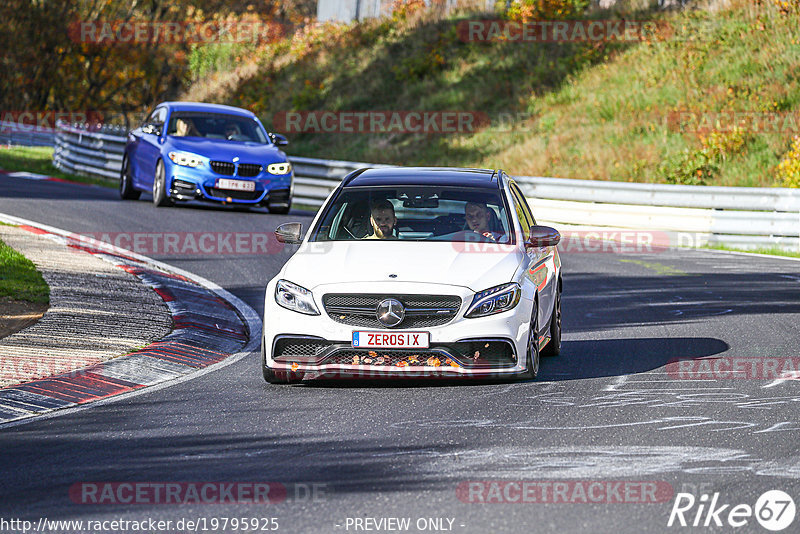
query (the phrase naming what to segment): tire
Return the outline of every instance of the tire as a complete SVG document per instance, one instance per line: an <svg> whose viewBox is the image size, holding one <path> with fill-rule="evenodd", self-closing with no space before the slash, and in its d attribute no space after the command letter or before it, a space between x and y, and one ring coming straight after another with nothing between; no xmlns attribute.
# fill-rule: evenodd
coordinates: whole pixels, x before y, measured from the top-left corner
<svg viewBox="0 0 800 534"><path fill-rule="evenodd" d="M550 323L550 340L546 346L541 350L541 355L545 357L552 357L560 355L562 331L561 306L561 283L559 280L554 308Z"/></svg>
<svg viewBox="0 0 800 534"><path fill-rule="evenodd" d="M266 366L266 352L263 340L262 338L261 348L262 362L261 366L264 380L269 383L274 384L287 384L287 379L282 379L271 369Z"/></svg>
<svg viewBox="0 0 800 534"><path fill-rule="evenodd" d="M119 190L120 198L124 200L136 200L140 198L141 192L133 188L132 180L130 173L129 164L127 154L123 158L122 169L121 167Z"/></svg>
<svg viewBox="0 0 800 534"><path fill-rule="evenodd" d="M531 320L529 327L528 347L526 353L526 370L518 375L518 379L528 380L532 380L536 378L538 374L540 363L540 356L538 340L538 298L534 303Z"/></svg>
<svg viewBox="0 0 800 534"><path fill-rule="evenodd" d="M159 160L156 166L156 170L153 183L153 189L152 193L153 199L153 204L157 207L162 207L171 206L173 203L166 191L166 179L163 161Z"/></svg>
<svg viewBox="0 0 800 534"><path fill-rule="evenodd" d="M273 203L271 200L267 202L267 208L270 214L288 214L291 208L292 202L292 189L287 190L280 190L275 192L281 194L277 196L278 201ZM285 195L282 193L285 191Z"/></svg>
<svg viewBox="0 0 800 534"><path fill-rule="evenodd" d="M270 214L288 214L291 207L291 203L288 205L282 205L278 206L268 205L267 209Z"/></svg>

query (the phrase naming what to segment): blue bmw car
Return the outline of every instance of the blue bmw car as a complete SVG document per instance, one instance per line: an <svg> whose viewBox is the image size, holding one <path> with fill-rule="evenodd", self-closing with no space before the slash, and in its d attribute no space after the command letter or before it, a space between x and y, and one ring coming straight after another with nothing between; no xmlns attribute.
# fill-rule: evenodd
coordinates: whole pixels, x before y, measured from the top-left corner
<svg viewBox="0 0 800 534"><path fill-rule="evenodd" d="M129 132L122 162L119 191L122 199L136 199L144 192L151 192L154 204L159 207L172 205L176 201L200 200L239 205L264 206L272 213L287 213L291 207L293 183L292 167L285 154L278 147L289 144L284 136L267 132L256 116L249 111L231 106L186 102L163 102L155 108L142 126Z"/></svg>

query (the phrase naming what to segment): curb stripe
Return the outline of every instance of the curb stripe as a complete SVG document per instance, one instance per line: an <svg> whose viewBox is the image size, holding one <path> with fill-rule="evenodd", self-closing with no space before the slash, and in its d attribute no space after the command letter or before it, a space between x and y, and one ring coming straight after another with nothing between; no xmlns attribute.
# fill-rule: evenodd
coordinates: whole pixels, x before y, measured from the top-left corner
<svg viewBox="0 0 800 534"><path fill-rule="evenodd" d="M80 241L81 236L74 234L60 234L31 224L22 224L24 229L60 242L72 249L84 251L105 260L135 276L162 299L172 315L173 329L167 336L138 351L80 369L0 389L0 425L52 411L105 399L196 373L200 369L219 363L235 354L243 356L242 350L249 340L248 333L250 329L233 305L186 276L142 266L143 260L127 254L119 249L108 250L95 247Z"/></svg>

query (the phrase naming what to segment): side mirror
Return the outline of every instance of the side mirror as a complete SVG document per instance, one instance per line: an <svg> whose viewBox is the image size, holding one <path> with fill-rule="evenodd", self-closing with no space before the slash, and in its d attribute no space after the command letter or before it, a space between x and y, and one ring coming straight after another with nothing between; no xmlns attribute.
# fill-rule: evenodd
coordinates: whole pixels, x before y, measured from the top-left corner
<svg viewBox="0 0 800 534"><path fill-rule="evenodd" d="M525 243L525 248L543 247L556 246L560 241L561 237L558 231L551 227L538 225L531 227L529 236Z"/></svg>
<svg viewBox="0 0 800 534"><path fill-rule="evenodd" d="M289 222L278 226L275 232L276 239L281 243L292 244L298 244L302 242L302 223L296 222Z"/></svg>
<svg viewBox="0 0 800 534"><path fill-rule="evenodd" d="M145 124L141 129L142 132L146 134L153 134L159 136L161 132L157 125L152 124Z"/></svg>
<svg viewBox="0 0 800 534"><path fill-rule="evenodd" d="M273 144L277 146L284 146L288 145L288 141L286 137L280 134L270 133L269 136Z"/></svg>

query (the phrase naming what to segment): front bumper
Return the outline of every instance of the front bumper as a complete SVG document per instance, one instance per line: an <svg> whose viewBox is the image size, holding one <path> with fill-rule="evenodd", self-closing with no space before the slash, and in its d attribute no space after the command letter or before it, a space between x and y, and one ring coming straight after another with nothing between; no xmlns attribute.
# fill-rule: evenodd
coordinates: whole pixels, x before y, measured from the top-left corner
<svg viewBox="0 0 800 534"><path fill-rule="evenodd" d="M170 184L170 197L174 200L183 201L196 200L212 202L251 205L283 204L289 202L293 180L293 173L281 176L270 175L264 172L255 177L242 178L236 175L226 176L215 174L208 170L190 169L183 167L173 166ZM255 190L251 192L224 190L214 187L218 178L251 181L255 183Z"/></svg>
<svg viewBox="0 0 800 534"><path fill-rule="evenodd" d="M509 377L524 371L528 331L532 302L523 298L513 310L488 317L467 319L463 316L474 294L466 288L457 288L461 293L462 305L455 317L444 325L425 328L395 328L382 330L388 333L409 331L430 333L430 347L426 349L372 349L352 347L352 333L357 330L375 330L344 324L332 319L322 305L322 294L314 296L321 315L311 316L284 309L274 301L274 281L267 286L265 302L264 331L262 339L264 358L262 364L269 370L293 380L341 378L476 378ZM424 291L405 287L402 293L433 294L428 286ZM439 287L439 293L453 294L455 286L449 286L447 291Z"/></svg>

